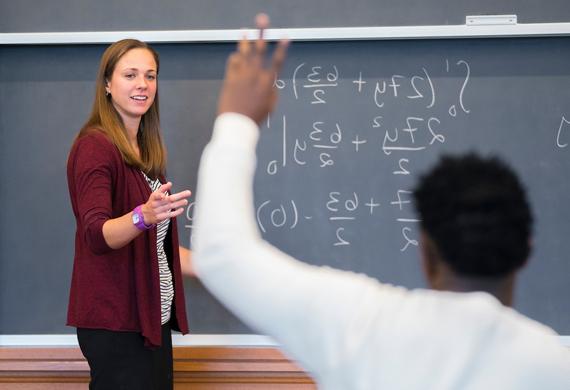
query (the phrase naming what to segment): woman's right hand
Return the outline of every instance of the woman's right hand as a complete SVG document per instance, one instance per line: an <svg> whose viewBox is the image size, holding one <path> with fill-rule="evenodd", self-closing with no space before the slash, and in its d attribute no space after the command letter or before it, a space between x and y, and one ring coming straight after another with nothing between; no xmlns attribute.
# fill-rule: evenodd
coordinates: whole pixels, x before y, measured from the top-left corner
<svg viewBox="0 0 570 390"><path fill-rule="evenodd" d="M173 194L166 194L172 189L172 182L168 182L163 184L155 191L150 195L146 203L142 205L141 209L145 224L148 225L157 224L167 219L175 217L184 212L184 208L188 203L187 198L191 196L191 191L186 190Z"/></svg>

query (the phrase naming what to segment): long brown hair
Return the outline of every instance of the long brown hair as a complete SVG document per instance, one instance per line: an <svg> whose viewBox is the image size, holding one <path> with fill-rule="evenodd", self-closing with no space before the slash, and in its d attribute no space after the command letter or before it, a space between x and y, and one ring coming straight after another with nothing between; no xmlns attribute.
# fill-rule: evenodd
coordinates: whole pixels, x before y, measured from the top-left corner
<svg viewBox="0 0 570 390"><path fill-rule="evenodd" d="M128 51L138 48L146 49L153 55L157 68L157 75L159 70L159 57L157 52L144 42L133 39L125 39L114 43L106 49L102 56L100 63L96 81L95 98L90 116L80 131L77 137L81 137L94 129L102 131L118 149L126 163L142 170L153 179L165 173L166 161L166 153L160 132L158 88L152 105L142 117L137 137L140 153L140 158L130 144L127 137L127 132L121 117L113 105L111 95L107 95L105 87L111 78L117 63Z"/></svg>

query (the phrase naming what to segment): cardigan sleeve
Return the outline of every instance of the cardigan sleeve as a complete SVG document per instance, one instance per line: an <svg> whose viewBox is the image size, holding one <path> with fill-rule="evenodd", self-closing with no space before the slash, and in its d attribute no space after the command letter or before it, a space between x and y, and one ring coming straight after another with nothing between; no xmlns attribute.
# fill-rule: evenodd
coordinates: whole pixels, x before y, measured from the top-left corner
<svg viewBox="0 0 570 390"><path fill-rule="evenodd" d="M105 241L102 230L104 222L112 218L112 197L113 183L117 170L114 146L101 134L90 134L77 140L70 157L68 172L74 187L70 189L76 210L75 210L78 223L82 228L83 240L92 252L98 255L106 253L112 250Z"/></svg>

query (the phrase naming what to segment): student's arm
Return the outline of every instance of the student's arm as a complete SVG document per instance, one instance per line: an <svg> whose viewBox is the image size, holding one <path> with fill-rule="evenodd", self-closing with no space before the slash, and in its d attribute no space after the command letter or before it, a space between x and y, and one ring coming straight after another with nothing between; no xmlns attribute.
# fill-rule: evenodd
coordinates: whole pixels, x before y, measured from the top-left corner
<svg viewBox="0 0 570 390"><path fill-rule="evenodd" d="M380 309L392 296L391 289L361 275L308 265L294 259L262 240L255 219L252 187L255 168L255 149L258 136L257 126L252 120L242 115L226 113L217 118L212 139L203 154L200 167L194 231L194 264L198 275L207 287L229 308L247 323L259 331L273 337L308 370L318 377L327 371L337 369L367 342L367 330L380 314Z"/></svg>
<svg viewBox="0 0 570 390"><path fill-rule="evenodd" d="M318 379L331 370L343 371L345 365L369 340L370 331L378 332L377 319L385 317L383 308L393 306L396 291L362 275L311 266L294 259L262 240L255 219L252 188L256 162L255 150L259 134L258 125L271 110L277 97L273 81L285 56L285 44L278 45L270 68L264 67L265 41L260 38L254 45L242 40L237 51L229 59L219 104L219 116L216 121L212 138L203 154L199 171L199 179L194 222L194 266L197 274L208 288L228 307L252 327L275 338L287 351Z"/></svg>

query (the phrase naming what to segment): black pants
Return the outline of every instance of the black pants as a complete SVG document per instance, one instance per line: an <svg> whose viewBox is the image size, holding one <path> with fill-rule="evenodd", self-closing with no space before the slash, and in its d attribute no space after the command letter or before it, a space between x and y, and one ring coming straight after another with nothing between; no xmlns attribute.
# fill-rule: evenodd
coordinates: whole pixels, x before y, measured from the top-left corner
<svg viewBox="0 0 570 390"><path fill-rule="evenodd" d="M134 332L123 332L95 329L77 328L77 335L81 351L89 363L91 378L89 390L173 390L173 372L171 331L169 325L163 325L162 330L162 346L157 349L150 349L144 346L144 339L140 333Z"/></svg>

